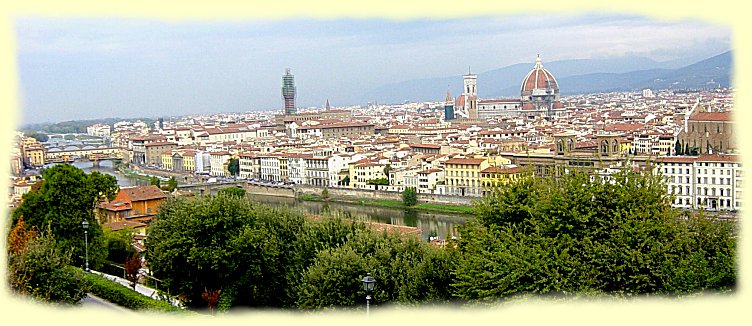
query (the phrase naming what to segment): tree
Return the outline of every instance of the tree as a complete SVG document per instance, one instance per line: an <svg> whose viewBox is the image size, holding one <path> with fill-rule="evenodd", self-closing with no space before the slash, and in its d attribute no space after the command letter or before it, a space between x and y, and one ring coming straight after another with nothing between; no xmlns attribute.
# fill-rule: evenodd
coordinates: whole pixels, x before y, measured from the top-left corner
<svg viewBox="0 0 752 326"><path fill-rule="evenodd" d="M107 250L107 261L114 263L121 264L137 252L135 250L132 246L133 240L133 232L127 229L113 231L106 227L103 227L103 234L104 244Z"/></svg>
<svg viewBox="0 0 752 326"><path fill-rule="evenodd" d="M167 189L169 192L173 192L178 187L178 183L174 176L171 176L167 184Z"/></svg>
<svg viewBox="0 0 752 326"><path fill-rule="evenodd" d="M685 143L685 145L683 153L685 155L691 155L689 145L689 143Z"/></svg>
<svg viewBox="0 0 752 326"><path fill-rule="evenodd" d="M246 194L246 190L240 187L228 187L226 188L221 189L218 191L218 195L223 195L234 196L240 198L245 198Z"/></svg>
<svg viewBox="0 0 752 326"><path fill-rule="evenodd" d="M683 155L682 147L679 141L678 140L675 144L675 155L680 156L678 155Z"/></svg>
<svg viewBox="0 0 752 326"><path fill-rule="evenodd" d="M223 308L240 305L249 306L283 306L291 302L283 294L287 292L287 261L292 253L291 246L304 221L302 213L268 207L234 196L205 196L193 199L171 198L164 202L148 230L146 258L155 277L159 278L170 292L184 295L187 306L200 307L205 303L201 294L206 290L222 290L218 305Z"/></svg>
<svg viewBox="0 0 752 326"><path fill-rule="evenodd" d="M375 178L377 179L372 179L367 181L367 184L372 185L389 185L389 181L385 178Z"/></svg>
<svg viewBox="0 0 752 326"><path fill-rule="evenodd" d="M142 263L141 259L137 253L135 253L124 261L123 267L124 267L126 279L131 282L132 287L135 291L137 283L139 270L141 269Z"/></svg>
<svg viewBox="0 0 752 326"><path fill-rule="evenodd" d="M30 239L20 251L9 252L8 261L8 280L11 290L19 294L28 296L34 299L48 302L70 304L74 304L80 301L85 295L85 287L81 273L77 273L68 266L71 262L71 251L60 248L48 230L37 237Z"/></svg>
<svg viewBox="0 0 752 326"><path fill-rule="evenodd" d="M24 134L26 137L30 137L40 142L46 142L49 140L49 136L47 134L36 132L38 131L28 131L24 132Z"/></svg>
<svg viewBox="0 0 752 326"><path fill-rule="evenodd" d="M417 204L417 193L416 188L412 187L407 187L403 190L402 195L402 200L404 205L407 206L413 206Z"/></svg>
<svg viewBox="0 0 752 326"><path fill-rule="evenodd" d="M232 176L236 176L239 175L240 168L239 167L239 159L237 158L230 158L228 162L228 168L227 166L228 171Z"/></svg>
<svg viewBox="0 0 752 326"><path fill-rule="evenodd" d="M324 201L328 201L329 199L329 192L327 188L324 188L321 193L321 196Z"/></svg>
<svg viewBox="0 0 752 326"><path fill-rule="evenodd" d="M584 172L575 172L556 178L523 178L493 192L475 204L476 219L460 228L459 248L462 253L458 263L454 285L458 298L475 301L495 300L522 293L606 293L615 295L666 294L672 295L707 290L726 291L734 288L736 276L734 232L730 223L714 222L702 217L685 218L670 206L674 197L666 193L661 176L626 169L611 176L607 182Z"/></svg>
<svg viewBox="0 0 752 326"><path fill-rule="evenodd" d="M59 164L45 170L43 174L44 182L38 191L32 191L24 195L22 203L18 208L13 211L13 226L22 217L25 224L40 230L49 230L50 236L54 238L55 243L65 250L72 248L72 260L75 265L83 265L85 253L84 233L81 225L84 220L88 222L89 257L93 267L98 267L106 256L101 227L95 217L94 210L98 202L106 198L112 200L118 189L116 179L112 176L94 172L87 174L81 170L69 164Z"/></svg>
<svg viewBox="0 0 752 326"><path fill-rule="evenodd" d="M454 249L433 248L416 237L375 232L369 228L349 236L346 241L340 245L323 248L317 252L315 258L303 274L296 289L298 307L306 309L341 306L361 306L364 295L360 280L370 271L377 280L378 284L373 295L373 303L385 303L410 304L447 301L451 299L451 287L452 273L455 268L456 253Z"/></svg>
<svg viewBox="0 0 752 326"><path fill-rule="evenodd" d="M384 175L386 176L387 184L389 184L391 168L391 166L390 164L386 164L383 170Z"/></svg>
<svg viewBox="0 0 752 326"><path fill-rule="evenodd" d="M18 254L22 252L26 247L28 243L37 238L38 233L34 227L27 229L22 217L20 217L15 226L11 230L8 236L8 254Z"/></svg>
<svg viewBox="0 0 752 326"><path fill-rule="evenodd" d="M157 177L156 176L152 176L150 179L150 185L154 185L155 186L160 187L161 180Z"/></svg>

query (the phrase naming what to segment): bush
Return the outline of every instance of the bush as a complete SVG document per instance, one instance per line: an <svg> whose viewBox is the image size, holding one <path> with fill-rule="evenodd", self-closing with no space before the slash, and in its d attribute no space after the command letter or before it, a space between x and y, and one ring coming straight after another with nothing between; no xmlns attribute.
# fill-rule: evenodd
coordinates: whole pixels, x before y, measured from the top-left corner
<svg viewBox="0 0 752 326"><path fill-rule="evenodd" d="M412 187L407 187L403 190L402 195L403 204L406 206L413 206L417 204L417 193L416 188Z"/></svg>
<svg viewBox="0 0 752 326"><path fill-rule="evenodd" d="M68 267L72 272L82 275L85 282L86 289L91 293L107 301L130 309L139 310L170 311L183 311L183 310L170 304L168 302L152 299L120 284L93 273L84 273L80 268Z"/></svg>
<svg viewBox="0 0 752 326"><path fill-rule="evenodd" d="M20 252L9 254L8 271L10 287L15 292L23 295L27 295L34 299L53 303L74 304L81 300L85 295L82 278L65 268L70 261L70 251L62 251L48 232L28 242Z"/></svg>
<svg viewBox="0 0 752 326"><path fill-rule="evenodd" d="M704 217L684 217L671 207L672 197L666 192L660 176L632 171L623 171L610 176L608 183L579 171L556 178L526 178L510 184L476 203L476 220L470 221L460 228L459 246L462 253L456 273L456 295L467 300L487 301L524 293L540 294L561 293L599 293L621 296L649 294L674 295L706 291L731 291L736 281L735 247L733 225L722 221L712 221Z"/></svg>

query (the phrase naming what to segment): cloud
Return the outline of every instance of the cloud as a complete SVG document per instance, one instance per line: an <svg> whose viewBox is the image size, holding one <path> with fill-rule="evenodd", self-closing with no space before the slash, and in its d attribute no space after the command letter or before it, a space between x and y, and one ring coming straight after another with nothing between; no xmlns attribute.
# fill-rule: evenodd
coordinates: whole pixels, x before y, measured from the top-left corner
<svg viewBox="0 0 752 326"><path fill-rule="evenodd" d="M356 96L383 84L412 79L458 75L471 66L474 71L481 72L521 62L531 63L538 52L547 61L629 55L647 56L658 61L719 53L730 48L730 29L697 21L661 21L638 16L587 13L574 15L523 15L479 16L449 19L424 19L402 20L341 18L325 20L309 19L236 21L169 21L114 18L56 18L24 17L16 20L20 69L27 121L40 118L61 119L72 112L80 112L77 116L104 114L103 107L139 115L152 114L161 110L187 113L233 111L280 107L279 84L285 67L291 67L298 83L300 106L319 105L327 98L344 105L356 100Z"/></svg>

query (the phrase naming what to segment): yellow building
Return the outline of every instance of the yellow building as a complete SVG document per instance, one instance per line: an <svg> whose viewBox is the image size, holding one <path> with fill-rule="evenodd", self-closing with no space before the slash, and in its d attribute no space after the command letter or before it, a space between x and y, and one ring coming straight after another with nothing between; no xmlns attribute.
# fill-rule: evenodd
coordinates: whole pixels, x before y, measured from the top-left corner
<svg viewBox="0 0 752 326"><path fill-rule="evenodd" d="M372 162L357 162L349 164L350 174L350 183L353 188L374 188L374 186L368 184L368 181L378 179L385 179L388 177L383 173L384 165Z"/></svg>
<svg viewBox="0 0 752 326"><path fill-rule="evenodd" d="M445 175L447 194L463 196L470 195L480 196L482 194L481 177L481 171L487 168L491 165L488 159L482 158L453 158L448 160L444 163L445 169Z"/></svg>
<svg viewBox="0 0 752 326"><path fill-rule="evenodd" d="M25 150L26 159L30 166L37 167L44 166L45 162L45 156L43 148L41 146L37 147L30 147Z"/></svg>
<svg viewBox="0 0 752 326"><path fill-rule="evenodd" d="M285 182L289 182L288 165L288 158L285 156L279 156L277 158L279 162L280 176L280 180Z"/></svg>
<svg viewBox="0 0 752 326"><path fill-rule="evenodd" d="M483 195L486 195L491 192L493 188L502 186L508 184L509 182L513 182L526 175L532 175L531 171L519 167L499 166L491 166L481 171L481 183L483 187Z"/></svg>
<svg viewBox="0 0 752 326"><path fill-rule="evenodd" d="M196 151L188 150L183 153L182 158L183 156L183 171L190 172L195 172L196 170L195 165L196 167L196 161L195 152Z"/></svg>
<svg viewBox="0 0 752 326"><path fill-rule="evenodd" d="M23 159L26 164L31 167L39 167L45 165L45 155L44 150L42 144L35 139L30 137L25 137L22 142Z"/></svg>
<svg viewBox="0 0 752 326"><path fill-rule="evenodd" d="M168 152L161 154L161 166L163 169L172 170L173 168L173 156L172 158L173 153Z"/></svg>

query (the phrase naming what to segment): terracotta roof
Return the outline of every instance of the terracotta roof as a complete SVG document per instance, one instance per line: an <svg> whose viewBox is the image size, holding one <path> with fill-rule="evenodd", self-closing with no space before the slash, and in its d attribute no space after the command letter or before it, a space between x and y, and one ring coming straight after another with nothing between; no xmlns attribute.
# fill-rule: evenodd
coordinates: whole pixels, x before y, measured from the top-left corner
<svg viewBox="0 0 752 326"><path fill-rule="evenodd" d="M102 226L106 227L114 231L116 231L126 229L131 229L139 227L145 227L146 225L147 224L141 222L135 221L116 221L118 222L113 222L103 223Z"/></svg>
<svg viewBox="0 0 752 326"><path fill-rule="evenodd" d="M442 170L440 169L428 169L426 170L425 170L417 172L417 174L429 174L437 172L442 172Z"/></svg>
<svg viewBox="0 0 752 326"><path fill-rule="evenodd" d="M440 145L432 144L409 144L410 147L422 148L439 149L442 147Z"/></svg>
<svg viewBox="0 0 752 326"><path fill-rule="evenodd" d="M481 173L490 173L509 174L521 172L522 172L522 168L518 167L511 167L495 166L491 166L481 171Z"/></svg>
<svg viewBox="0 0 752 326"><path fill-rule="evenodd" d="M739 160L737 155L725 155L714 154L710 155L702 155L696 159L698 160L696 161L705 162L736 162Z"/></svg>
<svg viewBox="0 0 752 326"><path fill-rule="evenodd" d="M160 146L176 145L175 146L178 144L171 142L152 142L144 145L145 147Z"/></svg>
<svg viewBox="0 0 752 326"><path fill-rule="evenodd" d="M154 199L160 199L168 197L156 186L154 185L149 185L147 186L140 186L125 188L121 188L120 191L125 193L131 201L140 201Z"/></svg>
<svg viewBox="0 0 752 326"><path fill-rule="evenodd" d="M660 157L656 159L656 162L675 163L692 163L697 160L697 157L689 156L671 156L669 157Z"/></svg>
<svg viewBox="0 0 752 326"><path fill-rule="evenodd" d="M446 161L445 164L458 164L475 165L479 165L486 160L484 159L464 158L453 158Z"/></svg>
<svg viewBox="0 0 752 326"><path fill-rule="evenodd" d="M99 207L110 211L126 211L131 209L132 207L130 202L115 201L113 202L104 202L100 203Z"/></svg>
<svg viewBox="0 0 752 326"><path fill-rule="evenodd" d="M690 116L689 120L694 121L732 121L730 112L699 112Z"/></svg>

